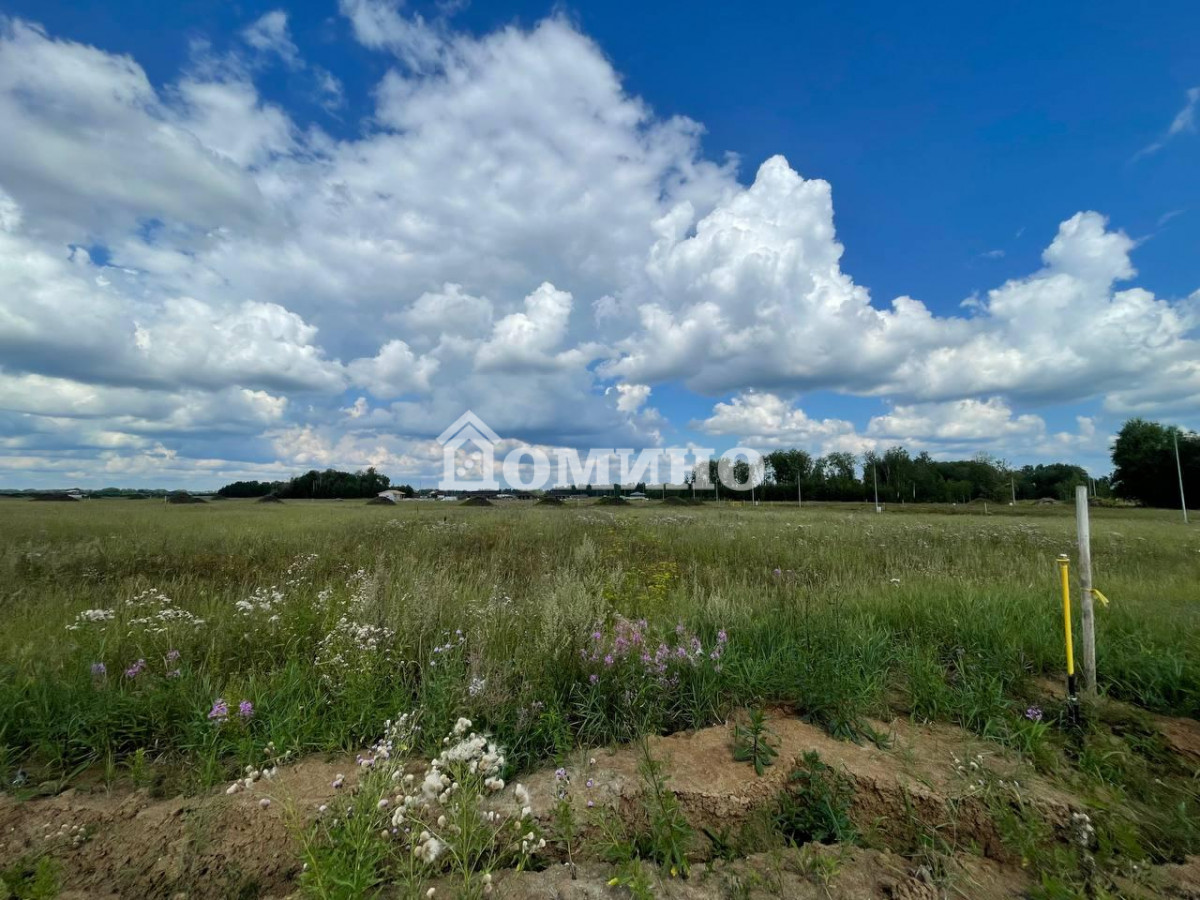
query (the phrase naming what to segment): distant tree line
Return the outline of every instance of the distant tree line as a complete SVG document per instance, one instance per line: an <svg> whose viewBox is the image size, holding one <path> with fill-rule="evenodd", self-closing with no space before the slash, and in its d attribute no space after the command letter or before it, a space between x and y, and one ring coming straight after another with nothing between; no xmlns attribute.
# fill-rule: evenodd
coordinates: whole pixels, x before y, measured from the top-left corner
<svg viewBox="0 0 1200 900"><path fill-rule="evenodd" d="M369 498L393 487L388 477L371 467L353 473L330 469L322 471L312 470L286 481L239 481L221 487L217 493L222 496L232 498L262 497L271 494L284 499L346 499ZM415 492L410 485L398 485L393 488L408 496L413 496Z"/></svg>
<svg viewBox="0 0 1200 900"><path fill-rule="evenodd" d="M816 457L801 449L779 449L764 455L765 479L754 496L765 501L795 501L799 492L808 501L872 501L877 480L879 501L933 503L1051 499L1071 501L1078 485L1090 485L1094 496L1120 498L1152 506L1178 507L1180 498L1174 448L1177 439L1184 486L1189 503L1200 505L1200 434L1137 418L1125 422L1112 447L1113 474L1092 480L1081 466L1060 462L1012 467L985 452L967 460L934 460L927 451L914 456L902 445L860 457L844 451ZM332 469L309 471L288 481L238 481L220 488L219 494L226 497L260 497L271 493L282 498L370 498L391 487L409 497L416 494L410 485L392 486L388 477L371 468L352 473ZM554 493L622 494L621 486L588 486L555 489ZM734 466L737 480L745 483L750 472L746 461L738 461ZM666 490L663 495L688 496L692 489L687 485ZM717 481L717 460L711 460L709 482ZM639 483L635 489L645 491L646 485Z"/></svg>
<svg viewBox="0 0 1200 900"><path fill-rule="evenodd" d="M1200 503L1200 434L1184 431L1179 428L1136 418L1127 421L1119 431L1112 450L1114 491L1117 496L1153 506L1178 508L1180 504L1180 472L1189 506ZM1176 459L1176 442L1178 446L1178 466Z"/></svg>
<svg viewBox="0 0 1200 900"><path fill-rule="evenodd" d="M985 453L968 460L934 460L927 451L913 457L906 448L897 445L881 453L868 452L859 459L849 452L837 452L816 458L800 449L777 450L765 455L765 482L759 489L763 500L797 500L798 493L811 500L873 501L877 483L879 501L936 503L990 500L997 502L1046 498L1069 500L1077 485L1090 483L1088 474L1082 467L1061 463L1013 468ZM1097 493L1108 494L1108 481L1100 478L1096 483Z"/></svg>

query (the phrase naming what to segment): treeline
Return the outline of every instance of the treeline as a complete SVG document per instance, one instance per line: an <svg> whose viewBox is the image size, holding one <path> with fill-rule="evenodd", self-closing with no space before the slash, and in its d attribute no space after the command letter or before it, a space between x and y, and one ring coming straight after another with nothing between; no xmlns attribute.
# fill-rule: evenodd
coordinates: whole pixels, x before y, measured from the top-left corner
<svg viewBox="0 0 1200 900"><path fill-rule="evenodd" d="M1200 434L1185 431L1179 428L1136 418L1127 421L1119 432L1112 449L1114 493L1120 497L1141 502L1150 506L1180 508L1180 480L1189 506L1200 503Z"/></svg>
<svg viewBox="0 0 1200 900"><path fill-rule="evenodd" d="M312 470L286 481L238 481L222 487L216 492L222 496L232 498L245 498L260 497L272 494L283 499L352 499L373 497L392 487L388 476L372 467L352 473L331 469L322 471ZM409 485L398 485L393 488L408 496L413 496L414 490Z"/></svg>
<svg viewBox="0 0 1200 900"><path fill-rule="evenodd" d="M843 451L816 458L800 449L778 450L765 455L765 483L759 488L763 500L797 500L798 493L809 500L873 501L877 483L880 502L916 502L927 503L968 502L981 499L999 502L1051 498L1064 501L1072 498L1076 486L1089 484L1089 476L1082 467L1061 463L1013 468L984 453L971 460L937 461L924 451L915 457L900 445L881 453L869 452L860 458ZM1095 481L1096 492L1106 496L1110 488L1106 478Z"/></svg>

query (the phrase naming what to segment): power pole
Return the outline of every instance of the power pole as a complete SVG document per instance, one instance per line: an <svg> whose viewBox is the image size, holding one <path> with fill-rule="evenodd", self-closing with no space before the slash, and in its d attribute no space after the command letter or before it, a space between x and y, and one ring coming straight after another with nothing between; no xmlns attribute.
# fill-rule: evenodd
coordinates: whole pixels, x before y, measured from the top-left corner
<svg viewBox="0 0 1200 900"><path fill-rule="evenodd" d="M1096 692L1096 672L1095 637L1092 571L1090 549L1090 532L1088 490L1087 485L1077 485L1076 491L1077 534L1079 557L1079 582L1081 593L1081 621L1083 684L1085 698L1094 699Z"/></svg>
<svg viewBox="0 0 1200 900"><path fill-rule="evenodd" d="M797 486L798 494L798 507L802 508L802 486L798 476Z"/></svg>
<svg viewBox="0 0 1200 900"><path fill-rule="evenodd" d="M1174 448L1176 459L1182 512L1184 523L1188 525L1188 517L1180 457L1178 443L1178 428L1173 432L1174 444Z"/></svg>
<svg viewBox="0 0 1200 900"><path fill-rule="evenodd" d="M1015 496L1015 479L1010 475L1010 486L1012 497L1012 504L1015 508L1016 497Z"/></svg>
<svg viewBox="0 0 1200 900"><path fill-rule="evenodd" d="M875 508L877 513L881 512L881 508L879 504L878 491L877 470L875 465L873 464L872 468L874 484L874 492Z"/></svg>

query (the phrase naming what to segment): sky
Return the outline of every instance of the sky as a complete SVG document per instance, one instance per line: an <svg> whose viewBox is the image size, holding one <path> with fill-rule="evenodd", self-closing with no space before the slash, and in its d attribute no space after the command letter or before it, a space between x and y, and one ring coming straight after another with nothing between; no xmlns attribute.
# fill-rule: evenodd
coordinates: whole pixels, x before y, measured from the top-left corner
<svg viewBox="0 0 1200 900"><path fill-rule="evenodd" d="M469 408L508 442L579 448L742 445L862 453L899 444L946 459L989 453L1014 465L1065 460L1105 474L1111 437L1131 415L1200 428L1200 58L1194 47L1200 12L1195 3L1007 5L779 4L510 3L325 0L304 3L0 1L0 487L215 487L233 480L282 478L312 468L380 468L398 482L433 483L442 468L437 436Z"/></svg>

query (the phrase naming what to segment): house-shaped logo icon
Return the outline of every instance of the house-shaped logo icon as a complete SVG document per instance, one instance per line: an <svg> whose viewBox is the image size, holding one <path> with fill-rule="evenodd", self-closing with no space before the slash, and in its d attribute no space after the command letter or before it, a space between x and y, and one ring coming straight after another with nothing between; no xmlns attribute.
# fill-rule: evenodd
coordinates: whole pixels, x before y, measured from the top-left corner
<svg viewBox="0 0 1200 900"><path fill-rule="evenodd" d="M444 491L467 490L499 490L499 484L495 476L494 450L500 438L480 417L468 410L438 436L437 441L443 447L443 475L438 487Z"/></svg>

